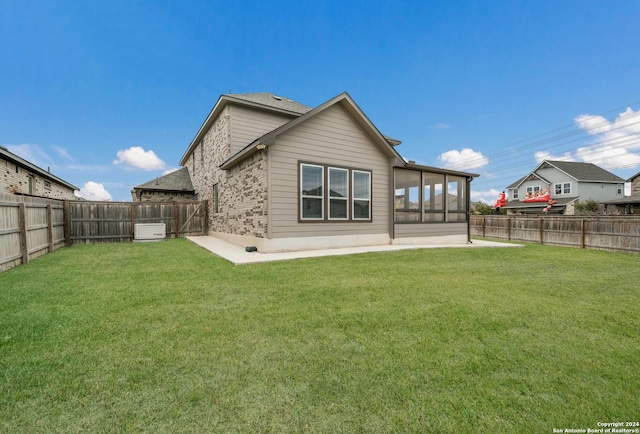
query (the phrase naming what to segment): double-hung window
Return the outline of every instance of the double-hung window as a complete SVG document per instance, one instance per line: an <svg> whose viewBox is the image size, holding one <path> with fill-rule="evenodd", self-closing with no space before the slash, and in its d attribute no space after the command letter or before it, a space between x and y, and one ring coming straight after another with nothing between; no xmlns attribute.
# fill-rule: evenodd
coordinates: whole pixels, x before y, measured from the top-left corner
<svg viewBox="0 0 640 434"><path fill-rule="evenodd" d="M371 172L362 170L320 165L308 163L300 163L300 221L371 221Z"/></svg>
<svg viewBox="0 0 640 434"><path fill-rule="evenodd" d="M323 190L324 182L324 167L310 164L301 164L301 218L304 220L323 220L324 216L324 194Z"/></svg>
<svg viewBox="0 0 640 434"><path fill-rule="evenodd" d="M371 173L369 172L357 170L352 170L353 183L352 181L353 189L353 220L371 220Z"/></svg>
<svg viewBox="0 0 640 434"><path fill-rule="evenodd" d="M554 193L557 195L567 194L571 194L571 183L567 182L569 183L556 183L554 186Z"/></svg>
<svg viewBox="0 0 640 434"><path fill-rule="evenodd" d="M349 170L346 169L330 167L328 170L329 176L329 220L347 220L349 217L348 207L349 197Z"/></svg>

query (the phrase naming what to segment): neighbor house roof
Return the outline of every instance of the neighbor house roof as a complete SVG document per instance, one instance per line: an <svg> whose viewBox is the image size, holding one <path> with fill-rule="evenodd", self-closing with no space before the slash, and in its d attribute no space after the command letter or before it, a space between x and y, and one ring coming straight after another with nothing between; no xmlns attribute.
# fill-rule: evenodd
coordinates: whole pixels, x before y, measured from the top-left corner
<svg viewBox="0 0 640 434"><path fill-rule="evenodd" d="M39 175L44 178L66 187L72 190L80 190L75 186L50 173L48 170L46 171L11 152L6 148L0 145L0 157L20 167Z"/></svg>
<svg viewBox="0 0 640 434"><path fill-rule="evenodd" d="M385 154L392 158L396 158L400 164L404 161L400 155L395 149L390 139L381 134L380 132L359 107L347 92L343 92L337 96L268 133L258 138L234 155L221 164L219 168L228 169L249 156L257 152L265 146L269 146L275 144L275 137L287 131L332 106L339 103L367 133ZM391 139L398 143L399 141Z"/></svg>
<svg viewBox="0 0 640 434"><path fill-rule="evenodd" d="M581 182L603 182L616 183L625 182L625 180L616 175L601 168L591 163L550 160L543 160L532 172L509 185L508 189L518 188L524 182L530 180L535 177L548 184L551 182L545 179L536 172L541 169L552 167Z"/></svg>
<svg viewBox="0 0 640 434"><path fill-rule="evenodd" d="M608 201L602 202L602 204L611 205L616 205L635 204L639 204L640 202L640 194L634 194L636 195L626 196L622 198L621 198Z"/></svg>
<svg viewBox="0 0 640 434"><path fill-rule="evenodd" d="M537 170L548 167L553 167L563 172L579 181L588 182L625 182L624 179L592 163L560 161L545 160L535 169Z"/></svg>
<svg viewBox="0 0 640 434"><path fill-rule="evenodd" d="M193 192L194 190L189 173L186 167L185 167L145 183L134 187L134 190L149 190L172 191Z"/></svg>

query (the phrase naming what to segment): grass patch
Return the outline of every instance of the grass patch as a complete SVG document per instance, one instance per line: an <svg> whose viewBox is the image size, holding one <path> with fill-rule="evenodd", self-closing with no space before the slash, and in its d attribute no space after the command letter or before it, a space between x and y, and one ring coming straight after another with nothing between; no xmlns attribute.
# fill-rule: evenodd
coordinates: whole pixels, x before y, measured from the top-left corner
<svg viewBox="0 0 640 434"><path fill-rule="evenodd" d="M637 285L640 256L534 245L516 249L439 249L390 252L235 266L184 240L80 246L60 250L0 275L0 432L522 432L552 432L553 428L597 428L597 422L638 420L640 404L640 294Z"/></svg>

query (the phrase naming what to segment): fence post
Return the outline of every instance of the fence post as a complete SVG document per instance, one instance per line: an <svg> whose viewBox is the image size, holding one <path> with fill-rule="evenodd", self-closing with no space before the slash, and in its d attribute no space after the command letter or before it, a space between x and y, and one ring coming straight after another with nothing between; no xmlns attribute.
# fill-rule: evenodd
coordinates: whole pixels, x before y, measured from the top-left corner
<svg viewBox="0 0 640 434"><path fill-rule="evenodd" d="M482 238L485 238L486 232L486 216L483 215L482 220Z"/></svg>
<svg viewBox="0 0 640 434"><path fill-rule="evenodd" d="M581 220L580 231L581 229L581 248L584 249L585 247L585 222L583 217Z"/></svg>
<svg viewBox="0 0 640 434"><path fill-rule="evenodd" d="M135 238L135 202L131 201L130 214L131 222L130 237L132 242Z"/></svg>
<svg viewBox="0 0 640 434"><path fill-rule="evenodd" d="M19 215L20 239L20 249L22 256L22 263L26 265L29 261L27 231L26 218L25 203L21 202L19 205Z"/></svg>
<svg viewBox="0 0 640 434"><path fill-rule="evenodd" d="M47 235L48 249L48 253L49 253L54 251L53 234L53 213L51 204L47 204L46 208L47 210Z"/></svg>
<svg viewBox="0 0 640 434"><path fill-rule="evenodd" d="M539 220L539 233L540 243L544 245L543 234L544 231L543 228L544 219L541 217Z"/></svg>
<svg viewBox="0 0 640 434"><path fill-rule="evenodd" d="M511 239L511 218L509 217L507 217L507 240L510 241Z"/></svg>
<svg viewBox="0 0 640 434"><path fill-rule="evenodd" d="M174 228L175 238L179 238L179 209L177 201L174 201L173 205L174 215Z"/></svg>
<svg viewBox="0 0 640 434"><path fill-rule="evenodd" d="M70 219L70 204L69 200L63 200L63 235L65 242L65 246L67 247L71 246L71 239L70 232L71 234Z"/></svg>

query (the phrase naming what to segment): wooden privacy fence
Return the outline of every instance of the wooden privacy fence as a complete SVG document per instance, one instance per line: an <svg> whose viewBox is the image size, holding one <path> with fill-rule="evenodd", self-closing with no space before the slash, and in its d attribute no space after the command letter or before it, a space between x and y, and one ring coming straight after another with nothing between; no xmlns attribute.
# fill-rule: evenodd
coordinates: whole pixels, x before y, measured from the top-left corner
<svg viewBox="0 0 640 434"><path fill-rule="evenodd" d="M65 203L65 213L69 230L69 245L77 244L130 241L134 239L135 223L165 223L167 237L177 237L192 234L202 235L207 232L206 221L206 202L102 202L70 201Z"/></svg>
<svg viewBox="0 0 640 434"><path fill-rule="evenodd" d="M165 223L167 237L177 237L189 235L201 235L207 233L206 202L164 202L163 203L64 201L0 193L0 272L4 271L62 247L77 244L132 241L136 223Z"/></svg>
<svg viewBox="0 0 640 434"><path fill-rule="evenodd" d="M542 216L538 217L526 216L484 216L471 216L471 232L472 236L530 242L593 249L640 253L640 217L616 216Z"/></svg>
<svg viewBox="0 0 640 434"><path fill-rule="evenodd" d="M31 260L64 246L65 242L64 210L62 201L0 193L0 272L7 270L22 263L27 263Z"/></svg>

